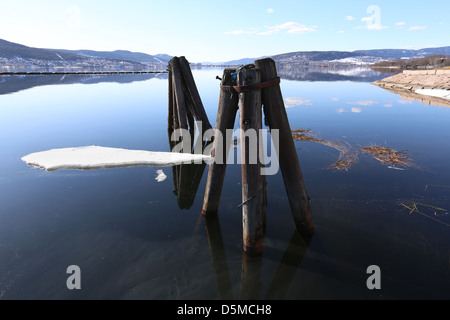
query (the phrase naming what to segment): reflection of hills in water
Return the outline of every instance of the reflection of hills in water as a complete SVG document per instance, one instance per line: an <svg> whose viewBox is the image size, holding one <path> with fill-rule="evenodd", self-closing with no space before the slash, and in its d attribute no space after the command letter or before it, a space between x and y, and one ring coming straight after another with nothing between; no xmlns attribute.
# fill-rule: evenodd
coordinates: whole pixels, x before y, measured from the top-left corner
<svg viewBox="0 0 450 320"><path fill-rule="evenodd" d="M369 66L325 66L323 67L317 66L297 65L291 64L281 64L277 66L278 70L278 74L281 78L289 80L312 81L347 81L370 82L377 81L387 76L380 72L372 70Z"/></svg>
<svg viewBox="0 0 450 320"><path fill-rule="evenodd" d="M87 84L92 84L104 82L127 83L138 81L143 81L155 78L167 80L167 74L144 74L82 75L69 74L67 75L9 75L0 77L0 95L7 94L20 91L39 86L82 83ZM278 73L281 78L289 80L308 81L347 81L372 82L383 79L386 75L371 69L367 66L329 66L325 67L285 64L278 65Z"/></svg>
<svg viewBox="0 0 450 320"><path fill-rule="evenodd" d="M0 76L0 95L7 94L24 90L39 86L53 85L70 84L80 83L85 84L93 84L105 82L126 83L131 83L137 81L143 81L155 78L167 80L167 74L137 74L95 75L80 75L71 74L67 75L16 75Z"/></svg>

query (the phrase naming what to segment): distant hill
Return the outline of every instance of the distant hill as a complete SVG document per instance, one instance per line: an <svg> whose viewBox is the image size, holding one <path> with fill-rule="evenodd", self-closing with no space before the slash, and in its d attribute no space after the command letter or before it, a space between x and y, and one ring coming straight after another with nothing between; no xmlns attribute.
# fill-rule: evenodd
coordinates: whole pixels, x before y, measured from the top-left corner
<svg viewBox="0 0 450 320"><path fill-rule="evenodd" d="M445 47L428 48L416 50L394 49L370 50L358 50L353 52L360 54L364 56L373 56L391 60L398 59L409 58L407 59L417 58L421 58L426 56L435 55L450 55L450 46Z"/></svg>
<svg viewBox="0 0 450 320"><path fill-rule="evenodd" d="M46 63L50 61L55 65L66 64L64 65L77 64L81 64L85 66L94 65L92 64L103 66L110 64L125 64L131 67L139 65L142 67L148 65L161 67L165 67L172 57L166 54L151 55L138 52L132 52L124 50L110 51L78 50L66 50L34 48L11 42L0 39L0 61L7 65L18 61L20 63L32 63L36 64L36 60ZM417 50L395 49L382 49L347 51L303 51L280 54L271 57L279 64L289 64L319 66L330 65L367 65L372 64L386 60L391 60L421 58L432 55L450 55L450 46L446 47L428 48ZM245 58L241 59L216 63L205 62L202 64L211 65L240 65L252 63L258 58Z"/></svg>
<svg viewBox="0 0 450 320"><path fill-rule="evenodd" d="M306 65L310 64L314 65L329 64L370 64L386 60L411 59L420 58L431 55L450 55L450 46L446 47L429 48L416 50L396 49L381 49L367 50L345 51L303 51L293 52L275 55L271 57L279 64L302 64ZM253 58L244 59L218 63L224 65L235 65L251 63L257 59Z"/></svg>
<svg viewBox="0 0 450 320"><path fill-rule="evenodd" d="M153 56L145 53L133 52L122 50L110 51L112 52L106 51L80 50L63 50L70 54L74 54L83 56L119 60L138 62L140 63L157 65L160 64L166 64L172 57L168 55L159 55Z"/></svg>
<svg viewBox="0 0 450 320"><path fill-rule="evenodd" d="M34 60L58 62L63 62L67 63L72 62L87 62L93 59L102 59L106 64L109 60L113 65L121 61L125 61L131 64L140 64L165 66L172 57L168 55L162 54L153 56L149 54L119 50L110 52L104 51L82 50L45 49L30 47L0 39L0 59L8 59L9 61L20 60Z"/></svg>
<svg viewBox="0 0 450 320"><path fill-rule="evenodd" d="M230 65L235 66L249 64L253 64L255 60L264 58L266 57L261 57L259 58L246 58L228 61L226 62L203 62L204 65Z"/></svg>
<svg viewBox="0 0 450 320"><path fill-rule="evenodd" d="M271 57L276 61L280 63L284 63L295 62L295 63L308 62L327 61L343 59L353 57L361 56L362 55L354 52L329 51L328 51L310 51L306 52L296 52L277 55Z"/></svg>
<svg viewBox="0 0 450 320"><path fill-rule="evenodd" d="M60 50L53 50L34 48L15 43L0 39L0 58L7 58L11 59L16 58L28 59L45 60L83 60L86 58L79 55L64 51Z"/></svg>

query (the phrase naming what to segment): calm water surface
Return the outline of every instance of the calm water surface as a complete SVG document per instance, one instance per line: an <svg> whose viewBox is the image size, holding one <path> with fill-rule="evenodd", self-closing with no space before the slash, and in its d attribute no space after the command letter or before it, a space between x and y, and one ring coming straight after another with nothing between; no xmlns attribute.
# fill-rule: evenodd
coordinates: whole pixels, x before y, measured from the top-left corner
<svg viewBox="0 0 450 320"><path fill-rule="evenodd" d="M167 75L92 78L16 77L0 78L0 298L5 299L269 299L450 299L450 238L449 234L450 184L450 109L404 100L365 81L344 81L303 81L282 79L282 88L292 128L312 129L318 138L339 141L359 152L359 160L348 172L326 169L339 158L339 152L327 146L311 142L296 142L316 225L316 233L309 239L302 238L296 232L280 173L268 178L267 227L263 257L254 258L244 255L242 249L241 195L241 173L239 164L228 166L218 219L202 219L200 214L209 166L184 165L182 169L186 177L179 187L173 185L179 168L136 167L85 171L67 170L47 172L27 166L21 159L24 155L49 149L95 145L111 147L169 152L167 132ZM219 82L214 78L223 71L208 69L193 72L210 121L215 124L219 93ZM403 170L393 169L360 152L361 147L375 144L405 151L417 166ZM82 291L69 291L66 286L66 268L77 264L81 269ZM366 288L367 268L370 264L381 267L381 290L371 291ZM168 178L160 183L154 179L161 168ZM420 214L401 205L416 202Z"/></svg>

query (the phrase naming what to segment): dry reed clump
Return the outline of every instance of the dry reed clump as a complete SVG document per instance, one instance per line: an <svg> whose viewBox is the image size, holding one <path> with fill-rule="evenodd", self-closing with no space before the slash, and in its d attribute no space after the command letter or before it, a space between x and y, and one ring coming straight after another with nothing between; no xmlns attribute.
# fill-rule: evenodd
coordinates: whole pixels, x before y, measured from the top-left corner
<svg viewBox="0 0 450 320"><path fill-rule="evenodd" d="M352 166L358 162L358 152L351 147L348 143L343 143L339 141L322 139L317 138L315 134L309 129L296 129L291 132L294 140L298 141L302 141L318 143L332 148L336 150L340 153L338 160L326 169L333 169L341 171L348 171Z"/></svg>
<svg viewBox="0 0 450 320"><path fill-rule="evenodd" d="M387 164L393 167L396 167L400 166L405 167L415 167L415 165L412 161L406 154L406 151L399 151L388 147L384 147L373 145L366 147L362 147L363 152L371 156L378 161L384 164Z"/></svg>

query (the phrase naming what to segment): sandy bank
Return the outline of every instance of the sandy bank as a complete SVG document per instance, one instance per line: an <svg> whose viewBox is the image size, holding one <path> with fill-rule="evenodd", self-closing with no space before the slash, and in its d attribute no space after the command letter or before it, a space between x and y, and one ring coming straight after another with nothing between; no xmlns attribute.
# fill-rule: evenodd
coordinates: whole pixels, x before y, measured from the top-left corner
<svg viewBox="0 0 450 320"><path fill-rule="evenodd" d="M429 104L450 107L450 70L428 70L412 71L406 70L401 74L399 74L371 83L395 93L399 94L403 97L409 97L409 100L414 100Z"/></svg>

